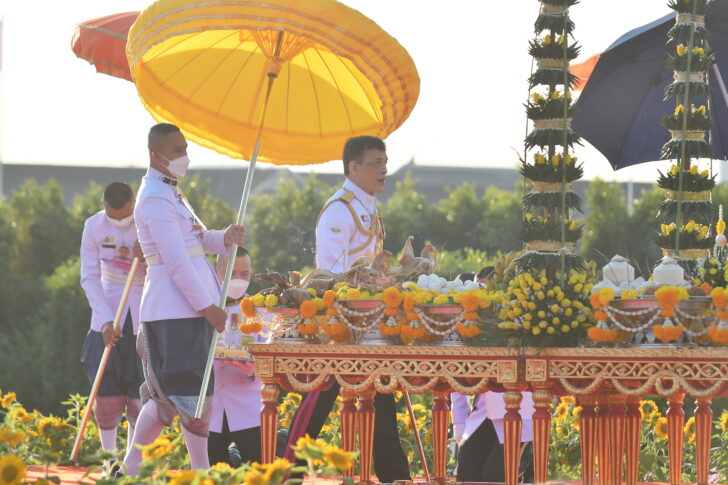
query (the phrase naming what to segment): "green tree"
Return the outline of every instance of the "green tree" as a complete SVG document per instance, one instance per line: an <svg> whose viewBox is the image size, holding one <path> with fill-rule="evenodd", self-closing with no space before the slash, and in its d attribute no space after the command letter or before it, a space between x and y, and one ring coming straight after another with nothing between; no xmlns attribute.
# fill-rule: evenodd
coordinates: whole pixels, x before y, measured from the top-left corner
<svg viewBox="0 0 728 485"><path fill-rule="evenodd" d="M522 244L520 237L520 226L522 218L522 208L520 192L500 189L493 186L486 188L482 202L485 206L485 210L477 221L477 231L480 235L480 240L474 247L484 250L491 254L497 251L507 252L515 250L521 250Z"/></svg>
<svg viewBox="0 0 728 485"><path fill-rule="evenodd" d="M231 224L235 223L237 215L237 207L235 211L221 199L210 192L210 179L200 182L199 175L192 177L184 178L180 185L181 188L195 212L200 219L210 229L224 229Z"/></svg>
<svg viewBox="0 0 728 485"><path fill-rule="evenodd" d="M470 184L466 183L450 192L447 198L437 203L434 208L436 214L429 230L433 242L439 249L452 250L468 247L478 247L483 240L481 231L477 224L487 209L484 200L478 197L475 188Z"/></svg>
<svg viewBox="0 0 728 485"><path fill-rule="evenodd" d="M380 211L386 230L386 236L384 244L386 249L396 254L401 250L407 238L411 235L415 237L416 245L420 246L433 237L433 232L431 222L433 215L433 211L424 195L416 191L415 182L408 173L404 180L396 181L396 189L390 198L384 203L380 205Z"/></svg>
<svg viewBox="0 0 728 485"><path fill-rule="evenodd" d="M604 264L616 254L626 255L628 242L627 226L628 218L626 202L621 186L618 182L607 182L596 178L589 186L586 192L586 206L590 216L585 219L583 236L581 243L581 252L586 259L598 261Z"/></svg>
<svg viewBox="0 0 728 485"><path fill-rule="evenodd" d="M277 190L270 194L262 194L251 199L252 211L248 226L250 230L248 248L251 252L256 273L267 269L284 272L313 265L315 252L315 227L318 216L325 203L334 191L333 188L317 180L314 175L307 177L303 186L298 186L292 178L285 177L280 180Z"/></svg>

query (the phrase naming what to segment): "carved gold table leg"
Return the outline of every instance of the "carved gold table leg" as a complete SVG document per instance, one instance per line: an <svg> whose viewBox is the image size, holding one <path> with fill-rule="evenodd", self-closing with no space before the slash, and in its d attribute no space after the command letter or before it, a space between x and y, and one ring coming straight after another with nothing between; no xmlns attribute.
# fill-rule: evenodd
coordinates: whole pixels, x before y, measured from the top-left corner
<svg viewBox="0 0 728 485"><path fill-rule="evenodd" d="M360 483L371 484L373 442L374 434L374 429L375 409L373 405L373 401L376 394L375 389L369 389L358 392L359 402L359 407L357 411L357 422L359 434L359 447L360 453L359 457L360 471Z"/></svg>
<svg viewBox="0 0 728 485"><path fill-rule="evenodd" d="M696 398L697 405L695 413L695 427L696 465L697 485L708 485L708 480L712 421L713 415L710 398Z"/></svg>
<svg viewBox="0 0 728 485"><path fill-rule="evenodd" d="M533 398L535 410L533 417L533 449L534 471L534 479L536 484L545 484L548 479L548 461L550 437L550 412L551 394L549 390L549 384L534 384Z"/></svg>
<svg viewBox="0 0 728 485"><path fill-rule="evenodd" d="M616 484L621 483L622 477L625 443L625 397L620 394L614 394L609 397L609 403L607 419L607 437L609 449L609 471L610 482Z"/></svg>
<svg viewBox="0 0 728 485"><path fill-rule="evenodd" d="M640 448L641 426L640 397L628 397L627 404L625 434L626 465L625 476L626 485L636 485L638 478Z"/></svg>
<svg viewBox="0 0 728 485"><path fill-rule="evenodd" d="M504 418L504 449L505 485L516 485L518 482L518 478L522 424L522 420L519 411L522 398L519 386L506 386L506 390L504 397L506 412Z"/></svg>
<svg viewBox="0 0 728 485"><path fill-rule="evenodd" d="M596 446L597 448L596 437L597 429L595 405L596 403L593 397L589 396L579 397L578 402L582 409L580 420L581 453L582 465L582 480L584 485L594 485L596 468L595 468Z"/></svg>
<svg viewBox="0 0 728 485"><path fill-rule="evenodd" d="M449 392L445 391L433 391L434 401L432 412L433 439L434 455L434 482L445 485L446 481L447 445L447 439L450 409L448 403Z"/></svg>
<svg viewBox="0 0 728 485"><path fill-rule="evenodd" d="M356 450L356 395L352 390L342 389L341 391L343 402L340 414L342 449L346 451L352 452ZM351 478L354 474L354 467L341 473L344 478Z"/></svg>
<svg viewBox="0 0 728 485"><path fill-rule="evenodd" d="M279 387L275 378L262 378L264 385L262 391L262 399L263 405L261 409L261 455L262 463L272 463L275 459L278 418L277 400L279 393Z"/></svg>
<svg viewBox="0 0 728 485"><path fill-rule="evenodd" d="M597 453L597 458L599 481L600 485L611 485L610 476L609 458L610 452L607 436L607 427L608 403L606 395L600 395L596 415Z"/></svg>
<svg viewBox="0 0 728 485"><path fill-rule="evenodd" d="M684 393L677 393L669 398L667 415L668 435L668 450L670 474L670 481L671 485L681 485L681 480L683 457L683 432L685 417L683 407Z"/></svg>

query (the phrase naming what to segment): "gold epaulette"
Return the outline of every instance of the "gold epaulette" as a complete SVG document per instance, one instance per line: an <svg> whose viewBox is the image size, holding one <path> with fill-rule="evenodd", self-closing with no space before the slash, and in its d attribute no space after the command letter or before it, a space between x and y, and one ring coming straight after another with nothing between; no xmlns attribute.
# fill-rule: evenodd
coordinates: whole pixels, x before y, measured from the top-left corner
<svg viewBox="0 0 728 485"><path fill-rule="evenodd" d="M346 202L350 204L353 200L355 198L355 194L353 192L349 191L345 191L337 200L341 200Z"/></svg>

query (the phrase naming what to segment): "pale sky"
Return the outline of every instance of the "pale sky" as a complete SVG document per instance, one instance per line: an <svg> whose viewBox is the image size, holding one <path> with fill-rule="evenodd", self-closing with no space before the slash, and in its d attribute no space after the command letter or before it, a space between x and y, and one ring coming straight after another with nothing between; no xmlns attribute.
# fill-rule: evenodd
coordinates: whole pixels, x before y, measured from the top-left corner
<svg viewBox="0 0 728 485"><path fill-rule="evenodd" d="M524 108L531 62L527 49L539 3L534 0L510 0L502 3L491 0L344 0L346 4L362 12L399 40L413 58L421 77L421 94L411 117L387 141L391 172L414 158L417 164L501 167L514 167L517 161L514 149L521 151L526 122ZM142 105L131 82L96 73L91 65L75 57L69 46L75 23L101 16L145 8L149 0L0 0L4 17L2 49L2 159L8 163L38 163L121 166L146 166L146 132L154 122ZM666 0L583 0L570 10L583 51L576 63L604 50L624 32L669 13ZM604 157L589 146L575 152L585 164L587 178L654 181L656 176L655 168L668 163L648 164L614 173ZM238 163L201 147L191 146L192 167ZM301 170L338 171L341 164L330 162Z"/></svg>

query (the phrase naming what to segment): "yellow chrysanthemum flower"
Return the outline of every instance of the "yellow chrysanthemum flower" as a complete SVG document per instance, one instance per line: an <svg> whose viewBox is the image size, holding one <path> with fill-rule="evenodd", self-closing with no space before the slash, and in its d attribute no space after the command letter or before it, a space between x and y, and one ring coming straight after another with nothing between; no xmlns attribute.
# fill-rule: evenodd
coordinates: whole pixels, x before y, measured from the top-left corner
<svg viewBox="0 0 728 485"><path fill-rule="evenodd" d="M278 305L279 301L278 296L274 294L270 294L265 297L264 306L267 307L274 307Z"/></svg>
<svg viewBox="0 0 728 485"><path fill-rule="evenodd" d="M265 303L265 296L261 294L257 294L251 298L253 305L257 307L263 307Z"/></svg>
<svg viewBox="0 0 728 485"><path fill-rule="evenodd" d="M7 455L0 458L0 485L19 485L25 476L25 470L26 466L22 459L15 455Z"/></svg>

